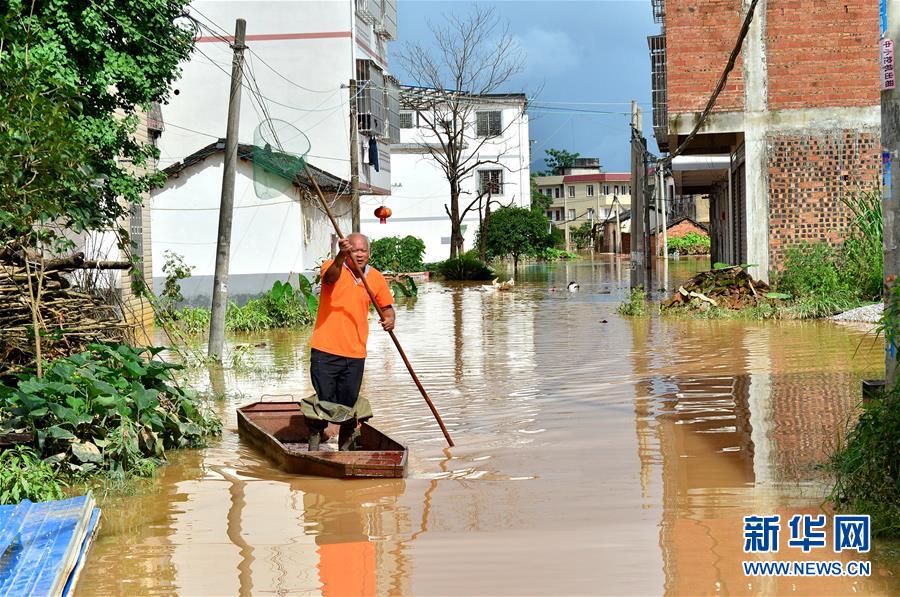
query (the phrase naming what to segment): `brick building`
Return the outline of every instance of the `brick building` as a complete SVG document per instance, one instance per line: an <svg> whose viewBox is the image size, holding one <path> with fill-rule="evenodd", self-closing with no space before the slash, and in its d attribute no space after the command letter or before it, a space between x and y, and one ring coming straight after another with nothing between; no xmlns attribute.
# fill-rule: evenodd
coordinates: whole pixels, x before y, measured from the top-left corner
<svg viewBox="0 0 900 597"><path fill-rule="evenodd" d="M756 274L765 278L770 270L778 268L787 245L804 241L839 241L849 222L849 211L841 200L862 188L876 185L880 164L880 92L878 4L867 0L824 0L813 3L796 0L760 0L736 65L708 120L685 153L672 162L678 194L709 193L713 260L726 262L759 264ZM673 151L694 127L716 85L737 38L749 3L738 0L652 0L655 20L662 24L662 34L649 38L653 75L654 133L662 151ZM680 159L694 164L701 155L719 167L678 167Z"/></svg>

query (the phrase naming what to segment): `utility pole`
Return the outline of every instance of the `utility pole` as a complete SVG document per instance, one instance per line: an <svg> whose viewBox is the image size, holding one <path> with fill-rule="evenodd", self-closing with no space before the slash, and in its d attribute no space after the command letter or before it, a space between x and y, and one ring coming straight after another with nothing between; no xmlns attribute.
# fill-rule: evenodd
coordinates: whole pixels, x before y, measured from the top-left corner
<svg viewBox="0 0 900 597"><path fill-rule="evenodd" d="M224 168L219 217L213 293L208 350L208 356L217 360L221 360L224 342L225 318L227 303L227 289L229 268L235 180L235 171L237 159L242 78L243 53L246 48L245 43L246 23L244 19L236 19L232 67L224 162Z"/></svg>
<svg viewBox="0 0 900 597"><path fill-rule="evenodd" d="M668 292L668 243L667 220L667 208L666 204L667 196L667 190L664 185L665 178L664 169L664 162L660 159L657 163L658 207L661 207L662 212L663 260L663 289ZM659 242L659 236L657 233L657 245Z"/></svg>
<svg viewBox="0 0 900 597"><path fill-rule="evenodd" d="M644 158L640 141L640 133L642 129L641 111L635 99L631 106L631 157L632 198L631 203L631 230L630 243L631 261L633 270L642 265L644 257L643 245L644 235L644 180L646 171L644 165ZM638 281L635 286L642 283Z"/></svg>
<svg viewBox="0 0 900 597"><path fill-rule="evenodd" d="M351 79L349 83L350 103L350 157L351 179L351 224L352 232L359 233L361 225L360 220L359 172L359 145L358 128L357 105L357 83L355 79Z"/></svg>
<svg viewBox="0 0 900 597"><path fill-rule="evenodd" d="M884 228L883 233L885 287L889 288L899 283L900 271L900 210L900 175L893 166L893 161L898 159L898 149L900 149L900 88L896 88L894 62L886 60L900 44L900 0L889 0L880 3L882 11L887 11L881 16L882 70L881 114L881 133L883 170L882 191ZM886 387L891 389L897 382L897 346L887 346L885 355ZM891 292L885 292L885 302L891 301Z"/></svg>

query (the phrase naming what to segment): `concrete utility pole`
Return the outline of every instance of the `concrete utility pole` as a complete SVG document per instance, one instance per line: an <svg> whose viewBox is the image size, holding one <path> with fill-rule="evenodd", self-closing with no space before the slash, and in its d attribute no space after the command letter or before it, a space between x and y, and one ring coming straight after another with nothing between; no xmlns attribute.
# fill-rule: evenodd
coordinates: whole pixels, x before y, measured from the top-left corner
<svg viewBox="0 0 900 597"><path fill-rule="evenodd" d="M359 145L358 128L357 105L357 83L355 79L351 79L349 83L350 103L350 156L351 178L351 222L352 232L359 233L361 225L360 218L359 175Z"/></svg>
<svg viewBox="0 0 900 597"><path fill-rule="evenodd" d="M229 268L235 180L235 171L237 159L242 78L243 53L246 48L245 43L246 23L244 19L236 19L232 68L224 162L224 168L220 207L212 305L208 351L208 356L217 360L221 360L224 342L225 318L227 303L227 288Z"/></svg>
<svg viewBox="0 0 900 597"><path fill-rule="evenodd" d="M630 246L632 269L642 265L644 261L644 249L643 244L644 236L643 223L644 205L645 201L644 190L644 158L639 139L642 129L642 123L641 112L636 101L633 99L631 109L632 116L631 123L632 130L631 149L632 158L631 163L632 195L631 204L631 225Z"/></svg>
<svg viewBox="0 0 900 597"><path fill-rule="evenodd" d="M881 3L882 11L887 11L881 17L882 45L881 137L883 152L882 158L883 164L882 199L883 216L884 269L885 281L900 277L900 204L900 175L893 166L893 161L898 159L898 149L900 149L900 89L895 86L895 71L892 61L886 60L900 44L900 0L889 0ZM886 387L893 387L897 381L897 347L888 346L885 355L886 375ZM891 285L897 285L900 281L893 281ZM886 294L885 300L889 301L890 295Z"/></svg>

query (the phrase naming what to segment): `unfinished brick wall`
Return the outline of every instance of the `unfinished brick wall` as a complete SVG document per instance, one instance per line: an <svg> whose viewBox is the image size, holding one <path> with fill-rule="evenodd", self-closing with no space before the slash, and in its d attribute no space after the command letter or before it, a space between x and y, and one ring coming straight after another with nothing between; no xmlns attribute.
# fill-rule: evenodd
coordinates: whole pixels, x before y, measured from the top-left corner
<svg viewBox="0 0 900 597"><path fill-rule="evenodd" d="M767 139L768 167L769 233L770 268L779 269L786 246L802 242L827 242L837 245L847 230L851 214L841 200L863 188L870 188L876 184L880 166L880 134L845 130L814 135L771 134Z"/></svg>
<svg viewBox="0 0 900 597"><path fill-rule="evenodd" d="M766 27L768 82L768 104L770 110L787 109L878 105L880 101L879 4L871 0L768 0Z"/></svg>
<svg viewBox="0 0 900 597"><path fill-rule="evenodd" d="M667 85L669 114L689 113L702 111L715 87L737 39L743 19L743 14L740 0L666 0ZM744 94L742 58L739 54L734 70L730 74L728 83L719 97L714 112L742 111L744 107Z"/></svg>

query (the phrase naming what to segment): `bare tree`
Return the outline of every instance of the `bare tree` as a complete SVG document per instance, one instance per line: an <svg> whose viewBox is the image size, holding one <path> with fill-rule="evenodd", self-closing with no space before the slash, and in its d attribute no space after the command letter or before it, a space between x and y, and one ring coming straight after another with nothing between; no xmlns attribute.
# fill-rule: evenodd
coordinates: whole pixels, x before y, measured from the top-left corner
<svg viewBox="0 0 900 597"><path fill-rule="evenodd" d="M494 93L524 67L524 56L509 30L508 24L497 16L493 9L478 6L467 16L445 15L442 24L428 23L434 39L433 45L407 42L397 57L417 88L404 87L401 100L406 108L415 109L426 133L419 145L437 161L450 186L450 204L444 207L451 221L450 258L456 258L461 251L463 243L462 222L468 212L479 207L486 189L479 188L474 199L466 206L459 205L464 181L474 175L481 165L494 164L505 167L500 160L505 150L483 155L480 151L484 145L502 136L518 119L512 120L492 129L491 134L479 136L476 110L493 99L499 105L509 105L502 97L486 98L480 96Z"/></svg>

